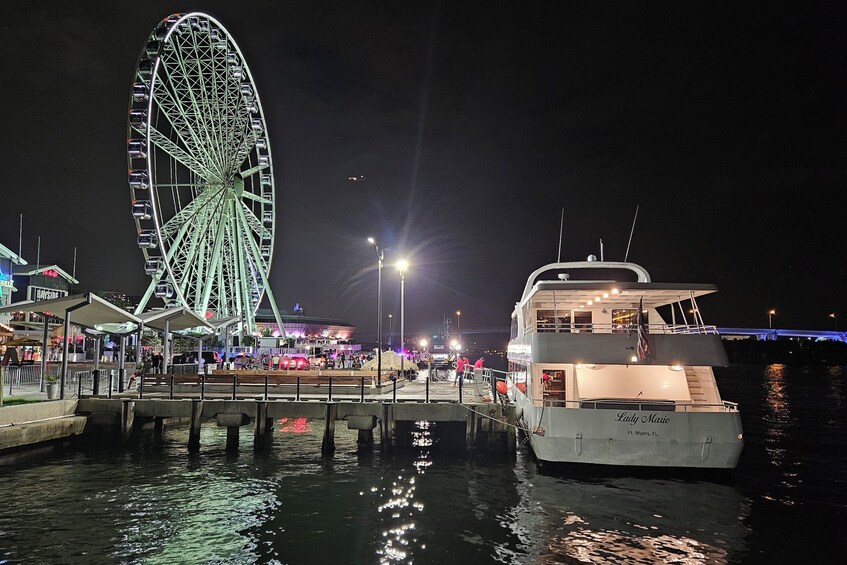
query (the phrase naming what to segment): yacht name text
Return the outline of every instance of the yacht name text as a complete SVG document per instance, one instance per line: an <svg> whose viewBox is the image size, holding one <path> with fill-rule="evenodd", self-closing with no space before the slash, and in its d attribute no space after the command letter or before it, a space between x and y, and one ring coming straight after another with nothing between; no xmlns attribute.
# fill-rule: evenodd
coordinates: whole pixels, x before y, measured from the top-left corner
<svg viewBox="0 0 847 565"><path fill-rule="evenodd" d="M615 422L628 423L632 426L638 423L647 424L670 424L670 418L671 417L654 412L641 416L635 413L625 412L618 412L616 416Z"/></svg>

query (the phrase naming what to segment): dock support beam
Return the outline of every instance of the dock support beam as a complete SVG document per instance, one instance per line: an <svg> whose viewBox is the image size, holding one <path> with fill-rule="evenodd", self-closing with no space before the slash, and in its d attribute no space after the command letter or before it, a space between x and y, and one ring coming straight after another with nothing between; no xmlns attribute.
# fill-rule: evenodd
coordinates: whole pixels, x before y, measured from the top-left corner
<svg viewBox="0 0 847 565"><path fill-rule="evenodd" d="M159 446L163 441L163 426L164 418L160 417L154 417L154 443Z"/></svg>
<svg viewBox="0 0 847 565"><path fill-rule="evenodd" d="M124 400L121 405L121 441L124 445L128 442L132 434L134 426L135 410L135 402L132 400Z"/></svg>
<svg viewBox="0 0 847 565"><path fill-rule="evenodd" d="M267 416L268 402L256 402L256 409L255 430L254 439L254 451L262 451L269 442L272 437L273 426L272 422Z"/></svg>
<svg viewBox="0 0 847 565"><path fill-rule="evenodd" d="M338 405L335 403L326 403L326 411L324 431L321 448L321 453L324 455L332 455L335 450L334 438L335 426L338 410Z"/></svg>
<svg viewBox="0 0 847 565"><path fill-rule="evenodd" d="M191 400L191 411L188 447L189 452L194 452L199 451L200 445L201 418L203 405L203 401L199 400Z"/></svg>
<svg viewBox="0 0 847 565"><path fill-rule="evenodd" d="M393 404L386 403L381 406L382 414L380 422L381 446L383 450L388 451L392 450L394 422L393 409Z"/></svg>
<svg viewBox="0 0 847 565"><path fill-rule="evenodd" d="M226 451L237 451L239 446L240 426L227 426Z"/></svg>
<svg viewBox="0 0 847 565"><path fill-rule="evenodd" d="M473 451L475 448L477 440L478 424L478 416L476 412L469 410L467 414L466 427L466 447L469 452Z"/></svg>

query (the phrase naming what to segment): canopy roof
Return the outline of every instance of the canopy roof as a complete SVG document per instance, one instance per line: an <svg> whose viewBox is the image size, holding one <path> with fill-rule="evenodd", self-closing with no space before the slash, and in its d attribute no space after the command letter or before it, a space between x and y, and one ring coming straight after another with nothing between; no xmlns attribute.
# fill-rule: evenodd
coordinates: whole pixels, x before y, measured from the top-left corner
<svg viewBox="0 0 847 565"><path fill-rule="evenodd" d="M0 314L21 311L27 311L50 315L57 318L64 319L68 311L72 323L80 326L92 328L102 324L130 322L140 324L142 319L110 303L91 292L67 296L49 300L32 302L28 301L20 302L0 308Z"/></svg>
<svg viewBox="0 0 847 565"><path fill-rule="evenodd" d="M144 312L138 316L146 327L164 331L166 322L168 322L168 327L169 331L178 331L196 328L202 328L212 331L215 327L205 319L186 307L181 307L169 308Z"/></svg>

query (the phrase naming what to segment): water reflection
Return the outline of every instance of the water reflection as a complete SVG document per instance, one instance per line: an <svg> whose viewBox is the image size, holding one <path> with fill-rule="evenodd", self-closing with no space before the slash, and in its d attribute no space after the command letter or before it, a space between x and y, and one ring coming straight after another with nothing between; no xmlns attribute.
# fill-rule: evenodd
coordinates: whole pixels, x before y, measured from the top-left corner
<svg viewBox="0 0 847 565"><path fill-rule="evenodd" d="M381 521L384 526L381 533L382 541L376 551L380 563L385 564L397 562L412 562L416 549L425 550L427 545L420 543L415 534L416 524L414 518L424 510L423 503L415 501L416 475L423 475L432 462L430 449L433 445L432 430L436 424L426 421L416 421L411 431L410 444L417 452L411 466L416 470L407 476L402 474L395 477L392 481L390 489L374 487L370 490L384 500L376 509L382 514Z"/></svg>
<svg viewBox="0 0 847 565"><path fill-rule="evenodd" d="M502 525L521 539L522 547L539 563L557 563L565 561L646 563L667 562L692 563L723 563L732 561L731 554L743 552L749 531L743 520L750 514L750 501L729 485L708 482L626 477L589 478L582 476L587 471L568 468L538 469L530 462L515 467L521 501L502 517ZM518 562L517 556L502 551L497 553L501 562Z"/></svg>

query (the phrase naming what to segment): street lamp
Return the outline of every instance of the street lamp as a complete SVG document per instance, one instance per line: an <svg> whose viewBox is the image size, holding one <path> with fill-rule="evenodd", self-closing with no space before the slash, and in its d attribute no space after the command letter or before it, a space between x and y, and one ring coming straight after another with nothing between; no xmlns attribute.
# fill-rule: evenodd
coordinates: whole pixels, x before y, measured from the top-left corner
<svg viewBox="0 0 847 565"><path fill-rule="evenodd" d="M837 314L835 313L831 313L830 315L829 313L829 317L833 319L834 325L834 329L837 333L838 329L837 320Z"/></svg>
<svg viewBox="0 0 847 565"><path fill-rule="evenodd" d="M400 329L401 349L400 347L401 359L401 375L404 375L404 361L405 357L404 346L404 302L405 280L405 272L408 267L408 261L402 259L397 262L397 269L399 270L401 278L401 306Z"/></svg>
<svg viewBox="0 0 847 565"><path fill-rule="evenodd" d="M382 312L381 289L381 276L384 254L384 249L380 249L379 245L373 237L369 237L368 242L375 247L378 264L378 305L377 309L378 319L378 336L377 359L377 386L381 386L381 364Z"/></svg>
<svg viewBox="0 0 847 565"><path fill-rule="evenodd" d="M772 309L768 311L769 330L770 329L772 329L772 318L776 313L775 309Z"/></svg>
<svg viewBox="0 0 847 565"><path fill-rule="evenodd" d="M458 340L460 344L461 342L461 331L460 327L461 311L456 310L457 320L457 338Z"/></svg>
<svg viewBox="0 0 847 565"><path fill-rule="evenodd" d="M392 344L393 324L393 314L389 312L388 316L389 320L389 331L388 342L389 348L390 348Z"/></svg>

